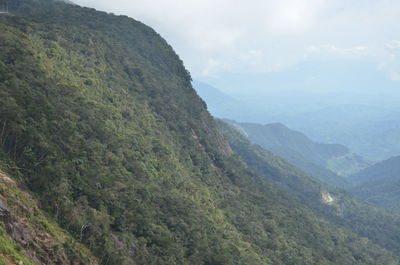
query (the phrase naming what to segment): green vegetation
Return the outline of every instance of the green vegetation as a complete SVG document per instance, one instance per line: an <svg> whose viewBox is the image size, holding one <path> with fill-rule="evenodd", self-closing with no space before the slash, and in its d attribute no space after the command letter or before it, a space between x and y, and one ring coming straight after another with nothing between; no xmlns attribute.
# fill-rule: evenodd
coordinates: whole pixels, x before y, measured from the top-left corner
<svg viewBox="0 0 400 265"><path fill-rule="evenodd" d="M307 209L320 218L328 221L336 225L354 232L360 236L368 238L373 242L397 254L400 247L398 236L400 233L400 216L371 206L371 205L340 189L334 189L320 183L320 182L289 164L281 158L264 149L257 145L252 144L234 125L228 124L222 121L218 121L219 127L232 147L247 164L250 168L254 170L262 176L272 182L307 207ZM327 203L321 203L322 194L329 194L333 197L333 202Z"/></svg>
<svg viewBox="0 0 400 265"><path fill-rule="evenodd" d="M253 123L238 123L228 120L226 121L241 129L249 140L258 145L273 152L273 153L282 157L297 167L302 169L309 174L329 184L344 188L348 183L344 177L359 171L368 166L368 163L363 160L360 156L353 154L344 146L336 144L330 144L316 143L310 140L307 136L300 132L292 130L283 125L278 123L262 125Z"/></svg>
<svg viewBox="0 0 400 265"><path fill-rule="evenodd" d="M399 204L400 200L399 187L400 189L400 157L399 156L380 162L350 177L350 179L353 183L353 186L349 190L355 194L363 198L369 202L382 207L398 211L400 208Z"/></svg>
<svg viewBox="0 0 400 265"><path fill-rule="evenodd" d="M4 226L0 222L0 265L6 265L6 259L11 261L15 264L17 264L21 261L26 265L34 265L22 252L22 248L15 243L13 241L10 236L6 233Z"/></svg>
<svg viewBox="0 0 400 265"><path fill-rule="evenodd" d="M107 14L90 9L47 0L14 0L9 7L14 16L0 17L0 142L2 163L10 166L4 169L30 190L38 199L44 211L75 239L65 241L64 247L71 250L69 256L86 252L79 242L91 250L101 263L110 265L137 264L203 264L207 265L232 264L322 265L335 264L399 264L399 240L387 245L390 252L379 245L317 215L306 206L285 193L250 169L231 151L230 147L216 128L216 124L191 86L191 78L178 57L164 40L150 28L132 19ZM321 201L319 193L311 194L321 184L304 175L298 177L299 183L312 184L301 198L307 198L309 193L320 206L335 212L337 205L327 205ZM59 234L48 219L28 217L29 221L49 231L57 238ZM280 171L296 170L281 159L275 158L279 170L272 168L271 177L282 178Z"/></svg>
<svg viewBox="0 0 400 265"><path fill-rule="evenodd" d="M98 264L95 260L88 249L75 240L52 221L40 210L36 202L31 195L16 185L16 184L10 177L3 173L0 167L0 198L1 206L6 208L9 215L4 215L0 216L0 255L16 264L21 260L25 264L68 264L72 263L79 264Z"/></svg>

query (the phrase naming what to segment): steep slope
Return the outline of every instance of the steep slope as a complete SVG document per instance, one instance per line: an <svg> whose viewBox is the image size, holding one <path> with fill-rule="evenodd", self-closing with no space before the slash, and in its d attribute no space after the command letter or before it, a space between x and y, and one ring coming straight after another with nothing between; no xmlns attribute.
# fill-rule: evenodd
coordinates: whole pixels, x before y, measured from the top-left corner
<svg viewBox="0 0 400 265"><path fill-rule="evenodd" d="M400 259L394 250L398 250L395 242L387 247L391 252L372 242L317 216L301 204L252 171L234 154L230 146L218 131L214 121L190 84L190 76L173 50L156 32L141 23L129 18L110 15L90 9L47 0L14 0L9 7L14 16L0 17L0 128L1 161L15 164L16 176L39 200L41 207L77 240L86 246L97 256L99 263L111 265L132 264L222 264L305 264L398 264Z"/></svg>
<svg viewBox="0 0 400 265"><path fill-rule="evenodd" d="M251 168L265 178L274 183L283 190L290 194L304 206L305 206L320 218L327 220L339 226L353 231L359 235L368 238L381 246L396 252L400 245L398 239L400 219L398 214L389 213L372 206L344 191L339 189L333 189L323 184L294 167L281 158L264 149L257 145L252 144L242 133L240 128L229 123L226 123L220 120L218 123L220 129L228 140L231 146L247 164Z"/></svg>
<svg viewBox="0 0 400 265"><path fill-rule="evenodd" d="M349 190L372 203L387 208L399 210L400 208L399 204L400 200L399 187L400 189L400 157L397 156L374 165L350 177L350 182L351 180L354 186Z"/></svg>
<svg viewBox="0 0 400 265"><path fill-rule="evenodd" d="M64 231L59 228L56 224L48 219L39 208L37 203L28 192L19 187L15 181L0 170L0 264L37 264L98 264L89 251Z"/></svg>
<svg viewBox="0 0 400 265"><path fill-rule="evenodd" d="M310 140L307 136L300 132L292 130L283 125L278 123L262 125L251 123L239 123L238 125L244 130L251 141L287 159L291 162L303 169L312 174L314 170L323 168L342 176L347 176L368 166L368 165L360 156L350 153L349 149L342 145L332 144L316 143Z"/></svg>
<svg viewBox="0 0 400 265"><path fill-rule="evenodd" d="M353 175L349 179L355 184L362 184L367 182L391 179L398 179L400 170L400 156L396 156L384 161L375 164Z"/></svg>

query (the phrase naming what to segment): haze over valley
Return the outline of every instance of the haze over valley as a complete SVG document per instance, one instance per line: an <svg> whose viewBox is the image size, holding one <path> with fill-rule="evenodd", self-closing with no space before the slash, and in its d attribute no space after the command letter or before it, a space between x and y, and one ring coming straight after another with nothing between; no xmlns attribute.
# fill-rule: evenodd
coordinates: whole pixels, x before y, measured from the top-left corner
<svg viewBox="0 0 400 265"><path fill-rule="evenodd" d="M291 0L241 1L181 0L115 1L0 0L0 265L368 265L400 265L400 46L398 21L400 6L398 1Z"/></svg>

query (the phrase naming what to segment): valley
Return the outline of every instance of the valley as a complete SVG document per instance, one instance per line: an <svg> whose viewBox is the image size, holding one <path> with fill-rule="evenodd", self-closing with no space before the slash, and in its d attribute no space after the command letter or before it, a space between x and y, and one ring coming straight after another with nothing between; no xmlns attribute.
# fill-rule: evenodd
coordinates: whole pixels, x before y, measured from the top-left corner
<svg viewBox="0 0 400 265"><path fill-rule="evenodd" d="M261 105L225 93L204 82L195 81L180 55L159 30L131 17L98 10L67 1L41 0L0 0L0 7L7 5L10 15L0 17L0 265L71 265L299 265L400 265L400 216L397 193L399 156L377 163L381 159L397 152L396 111L346 105L322 111L319 105L309 108L286 105L287 113L275 108L261 109ZM381 135L380 143L358 134L359 130ZM362 148L361 142L374 146L377 152ZM345 127L353 134L346 138ZM334 122L324 125L322 120Z"/></svg>

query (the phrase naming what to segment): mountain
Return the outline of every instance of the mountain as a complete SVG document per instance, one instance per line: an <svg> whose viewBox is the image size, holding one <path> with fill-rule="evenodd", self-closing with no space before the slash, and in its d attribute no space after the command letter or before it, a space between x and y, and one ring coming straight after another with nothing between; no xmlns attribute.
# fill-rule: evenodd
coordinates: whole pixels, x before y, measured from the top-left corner
<svg viewBox="0 0 400 265"><path fill-rule="evenodd" d="M362 213L350 203L344 208L332 203L331 194L319 189L321 183L306 175L298 175L298 183L304 183L306 190L293 194L251 168L236 155L193 88L190 75L177 55L165 40L151 28L133 19L51 0L13 0L9 7L12 16L0 16L0 168L12 184L10 190L1 190L1 214L9 212L33 231L33 239L41 239L40 234L45 234L43 245L47 247L30 249L31 245L16 240L12 230L5 228L10 223L2 219L0 227L0 263L7 264L89 264L90 259L104 265L144 264L170 265L179 264L203 264L207 265L246 264L308 265L313 264L400 264L399 216L377 212L366 205ZM269 177L285 182L287 169L298 171L281 159L277 159ZM55 255L59 260L34 260L39 255ZM332 214L329 220L313 209L324 209ZM54 245L47 245L51 236L58 238ZM313 207L305 203L313 201Z"/></svg>
<svg viewBox="0 0 400 265"><path fill-rule="evenodd" d="M193 87L202 99L206 102L208 111L216 117L225 118L229 118L234 119L234 117L245 120L253 114L257 113L258 109L251 105L241 100L234 98L230 96L218 89L206 83L196 80L192 82Z"/></svg>
<svg viewBox="0 0 400 265"><path fill-rule="evenodd" d="M396 245L399 221L399 215L394 213L390 213L378 208L374 207L348 192L322 183L291 165L283 159L264 149L258 145L252 144L243 134L241 128L231 123L227 123L220 120L218 122L219 127L235 152L243 159L249 167L287 193L294 197L299 202L315 215L336 225L354 232L360 236L365 237L380 245L393 250Z"/></svg>
<svg viewBox="0 0 400 265"><path fill-rule="evenodd" d="M377 106L352 104L347 104L343 105L331 106L290 116L282 119L283 122L291 127L306 133L313 139L323 142L332 143L339 143L349 147L353 151L361 154L368 159L374 161L379 161L387 159L400 153L400 146L397 140L400 134L399 117L399 111L395 108L389 108Z"/></svg>
<svg viewBox="0 0 400 265"><path fill-rule="evenodd" d="M399 210L400 195L398 191L400 187L400 155L373 165L350 177L350 181L355 185L349 190L368 201L376 205L387 208Z"/></svg>
<svg viewBox="0 0 400 265"><path fill-rule="evenodd" d="M259 101L264 101L268 103L274 103L274 100L269 101L272 95L280 97L277 102L284 103L280 100L283 96L295 103L313 103L324 102L322 104L342 102L346 104L369 104L373 102L378 103L382 106L398 106L399 104L396 99L399 95L397 81L389 79L384 71L377 71L375 63L369 62L350 60L305 60L286 68L282 71L258 72L249 71L245 72L231 71L227 71L216 76L203 76L201 81L211 84L219 88L232 91L232 95L239 98L252 98Z"/></svg>
<svg viewBox="0 0 400 265"><path fill-rule="evenodd" d="M355 92L351 89L335 92L323 90L319 87L312 88L307 86L301 87L297 78L305 78L300 71L294 79L285 80L280 78L275 80L273 76L269 78L265 76L258 80L259 84L254 88L254 82L251 83L253 89L248 89L250 85L242 80L240 75L229 76L230 80L226 82L212 79L211 82L219 87L229 88L233 97L240 99L240 104L228 108L223 104L215 104L206 97L203 98L211 108L214 115L220 118L224 118L242 122L247 122L263 124L276 123L282 123L291 128L304 133L314 141L325 143L338 143L347 147L371 161L381 161L400 154L400 146L397 140L400 134L398 103L395 99L399 97L399 91L394 89L385 91L374 92L362 90ZM396 84L391 81L392 85Z"/></svg>
<svg viewBox="0 0 400 265"><path fill-rule="evenodd" d="M346 180L342 178L360 170L368 166L368 163L363 160L360 156L350 153L349 149L342 145L317 143L312 141L303 133L287 128L285 125L278 123L262 125L253 123L236 123L230 120L230 123L234 123L236 127L240 127L242 131L252 142L257 144L288 160L290 162L315 177L332 184L341 186L345 185Z"/></svg>
<svg viewBox="0 0 400 265"><path fill-rule="evenodd" d="M196 80L192 82L193 87L197 92L202 99L206 102L208 109L212 115L216 117L221 118L243 121L251 120L252 117L260 115L260 111L264 116L266 110L263 110L259 104L253 104L249 103L244 100L233 97L223 92L217 88L207 83ZM262 104L263 107L266 104Z"/></svg>
<svg viewBox="0 0 400 265"><path fill-rule="evenodd" d="M217 117L219 112L231 108L235 107L235 105L240 104L239 101L233 98L214 87L205 83L196 80L192 80L192 85L201 98L207 103L208 109L211 113L216 113ZM218 106L218 108L215 107Z"/></svg>

